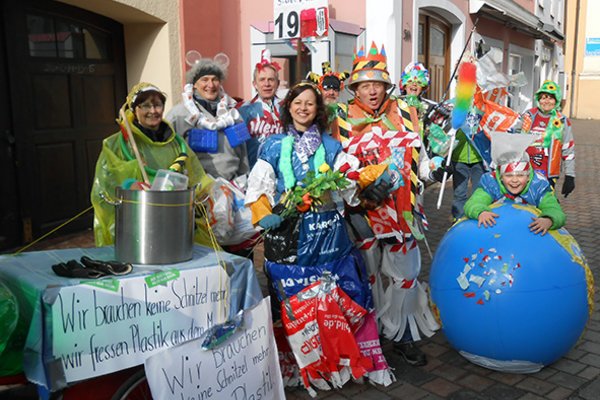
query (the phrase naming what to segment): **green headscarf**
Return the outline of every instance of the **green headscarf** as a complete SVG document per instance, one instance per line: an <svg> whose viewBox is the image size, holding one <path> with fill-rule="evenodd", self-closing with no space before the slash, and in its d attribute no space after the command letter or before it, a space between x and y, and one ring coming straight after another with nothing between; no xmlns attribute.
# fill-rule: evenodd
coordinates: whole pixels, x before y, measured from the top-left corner
<svg viewBox="0 0 600 400"><path fill-rule="evenodd" d="M558 111L560 109L560 105L562 98L562 94L560 86L555 82L550 80L546 80L538 90L535 95L536 103L539 108L539 98L542 93L551 94L555 98L556 102L554 109Z"/></svg>

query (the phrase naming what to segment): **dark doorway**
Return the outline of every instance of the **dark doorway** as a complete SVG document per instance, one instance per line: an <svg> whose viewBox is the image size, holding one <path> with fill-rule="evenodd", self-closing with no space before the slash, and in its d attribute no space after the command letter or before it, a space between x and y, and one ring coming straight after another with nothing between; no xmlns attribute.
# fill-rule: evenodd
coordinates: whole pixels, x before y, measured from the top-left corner
<svg viewBox="0 0 600 400"><path fill-rule="evenodd" d="M450 72L449 62L450 48L450 25L437 16L421 14L419 17L418 42L418 60L426 66L430 73L431 84L429 89L425 96L435 101L440 101L448 83Z"/></svg>
<svg viewBox="0 0 600 400"><path fill-rule="evenodd" d="M8 96L10 115L9 129L14 140L14 174L16 183L13 193L18 193L18 218L20 229L20 242L27 242L60 225L90 205L89 195L97 157L100 151L103 138L117 130L114 121L120 102L126 97L126 87L122 25L110 19L57 2L28 0L3 2L3 28L6 63L6 71L0 70L0 79L8 77ZM70 232L92 227L92 212L66 226L61 232Z"/></svg>

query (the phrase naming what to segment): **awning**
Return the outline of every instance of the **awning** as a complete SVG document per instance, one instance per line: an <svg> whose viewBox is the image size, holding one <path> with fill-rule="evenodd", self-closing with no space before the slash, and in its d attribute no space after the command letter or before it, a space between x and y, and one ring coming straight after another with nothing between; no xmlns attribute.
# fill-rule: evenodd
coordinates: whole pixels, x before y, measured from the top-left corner
<svg viewBox="0 0 600 400"><path fill-rule="evenodd" d="M564 35L556 30L553 24L545 23L532 13L515 2L510 0L469 0L469 10L470 14L483 14L506 24L512 28L530 35L538 39L552 39L561 41L564 40Z"/></svg>

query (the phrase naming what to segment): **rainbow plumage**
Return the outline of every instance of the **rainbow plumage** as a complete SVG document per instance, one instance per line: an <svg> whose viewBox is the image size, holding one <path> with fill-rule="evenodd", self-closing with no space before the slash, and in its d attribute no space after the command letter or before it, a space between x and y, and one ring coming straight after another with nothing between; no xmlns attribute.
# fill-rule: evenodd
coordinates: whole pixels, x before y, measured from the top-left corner
<svg viewBox="0 0 600 400"><path fill-rule="evenodd" d="M477 81L476 78L476 65L469 62L463 62L459 67L458 73L455 102L451 115L452 129L459 129L464 124L472 102L475 91Z"/></svg>

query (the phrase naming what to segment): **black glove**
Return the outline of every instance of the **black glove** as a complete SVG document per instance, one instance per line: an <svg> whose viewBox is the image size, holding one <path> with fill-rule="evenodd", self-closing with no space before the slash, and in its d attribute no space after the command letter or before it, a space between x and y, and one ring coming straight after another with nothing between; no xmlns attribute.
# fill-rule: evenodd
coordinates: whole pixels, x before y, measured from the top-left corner
<svg viewBox="0 0 600 400"><path fill-rule="evenodd" d="M451 176L453 172L453 167L450 163L447 167L444 162L444 164L435 170L431 171L431 176L434 180L438 182L442 182L443 178L444 172L447 172L447 179Z"/></svg>
<svg viewBox="0 0 600 400"><path fill-rule="evenodd" d="M575 189L575 177L567 175L563 184L561 193L566 199L570 193Z"/></svg>
<svg viewBox="0 0 600 400"><path fill-rule="evenodd" d="M375 209L388 197L392 184L390 179L377 179L378 180L364 188L359 195L359 198L362 200L361 205L368 209ZM386 173L387 177L389 178L389 174Z"/></svg>
<svg viewBox="0 0 600 400"><path fill-rule="evenodd" d="M373 183L369 185L360 193L359 197L368 200L380 203L389 195L389 189L391 188L391 184L388 182L382 182L377 184Z"/></svg>

